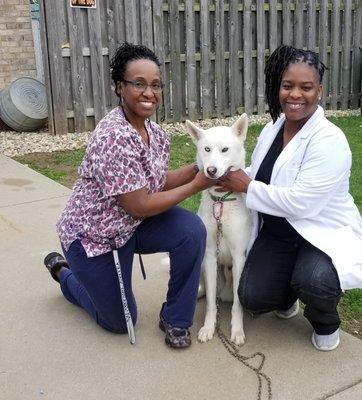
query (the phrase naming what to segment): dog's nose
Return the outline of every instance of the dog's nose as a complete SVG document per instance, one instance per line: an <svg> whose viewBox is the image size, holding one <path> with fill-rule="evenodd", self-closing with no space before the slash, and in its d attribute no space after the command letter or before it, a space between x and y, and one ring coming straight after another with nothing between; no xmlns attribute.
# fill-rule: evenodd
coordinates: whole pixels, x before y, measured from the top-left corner
<svg viewBox="0 0 362 400"><path fill-rule="evenodd" d="M215 167L208 167L207 170L208 175L211 176L211 177L215 175L217 171L217 168Z"/></svg>

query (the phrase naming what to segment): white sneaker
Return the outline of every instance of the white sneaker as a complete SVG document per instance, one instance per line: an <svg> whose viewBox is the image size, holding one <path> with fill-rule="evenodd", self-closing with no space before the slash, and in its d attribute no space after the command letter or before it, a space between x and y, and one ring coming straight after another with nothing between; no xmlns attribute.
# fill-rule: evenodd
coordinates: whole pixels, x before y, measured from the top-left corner
<svg viewBox="0 0 362 400"><path fill-rule="evenodd" d="M289 319L297 315L299 311L299 302L297 299L296 301L289 309L285 310L277 310L276 309L275 314L278 318L285 319Z"/></svg>
<svg viewBox="0 0 362 400"><path fill-rule="evenodd" d="M336 331L331 334L327 335L319 335L314 332L313 332L311 340L315 348L322 351L329 351L333 350L339 346L340 340L339 333L339 329L336 330Z"/></svg>

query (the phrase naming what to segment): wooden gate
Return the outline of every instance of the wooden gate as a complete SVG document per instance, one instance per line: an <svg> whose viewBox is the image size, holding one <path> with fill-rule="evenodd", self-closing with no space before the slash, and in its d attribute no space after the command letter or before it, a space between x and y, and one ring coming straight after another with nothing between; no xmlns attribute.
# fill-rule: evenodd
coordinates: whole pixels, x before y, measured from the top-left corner
<svg viewBox="0 0 362 400"><path fill-rule="evenodd" d="M266 112L264 93L264 69L266 57L281 43L290 44L319 52L322 59L329 67L324 80L323 105L327 108L339 109L358 108L361 103L362 0L356 0L229 0L96 0L96 8L70 8L70 0L42 0L41 5L41 27L43 52L45 60L45 80L48 92L50 130L57 134L91 130L107 111L118 103L113 91L109 70L110 59L119 43L125 41L145 44L154 50L160 59L165 86L163 104L157 115L157 119L165 122L228 116L243 112L261 114Z"/></svg>

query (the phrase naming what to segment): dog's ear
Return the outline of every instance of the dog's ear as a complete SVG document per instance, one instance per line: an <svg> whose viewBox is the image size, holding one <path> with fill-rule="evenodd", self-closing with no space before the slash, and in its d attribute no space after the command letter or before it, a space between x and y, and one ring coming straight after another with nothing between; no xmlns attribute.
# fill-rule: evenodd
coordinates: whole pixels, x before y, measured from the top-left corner
<svg viewBox="0 0 362 400"><path fill-rule="evenodd" d="M233 132L235 132L239 137L240 135L241 140L245 141L247 133L248 125L248 117L246 113L243 113L234 123L231 128Z"/></svg>
<svg viewBox="0 0 362 400"><path fill-rule="evenodd" d="M198 127L190 121L188 120L185 121L186 128L192 139L195 143L200 139L203 133L203 131L202 129Z"/></svg>

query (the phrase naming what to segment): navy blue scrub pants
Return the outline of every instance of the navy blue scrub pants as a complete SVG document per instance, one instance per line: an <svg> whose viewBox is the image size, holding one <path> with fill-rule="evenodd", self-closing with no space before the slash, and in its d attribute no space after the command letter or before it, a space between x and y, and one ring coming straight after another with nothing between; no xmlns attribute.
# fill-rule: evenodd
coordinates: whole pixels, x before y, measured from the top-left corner
<svg viewBox="0 0 362 400"><path fill-rule="evenodd" d="M249 252L239 284L238 293L241 304L247 309L256 314L265 313L279 309L286 310L291 307L298 298L305 304L304 315L311 324L317 334L325 335L330 334L337 330L340 324L337 306L342 293L338 276L334 266L329 256L308 242L299 235L294 239L289 240L280 238L270 233L263 227Z"/></svg>
<svg viewBox="0 0 362 400"><path fill-rule="evenodd" d="M162 316L171 325L183 328L187 328L191 326L196 305L201 265L205 251L206 231L201 219L196 215L179 207L174 207L159 215L145 219L137 228L134 234L124 246L118 249L119 256L128 304L134 325L137 319L137 308L135 298L132 291L132 266L134 253L143 254L148 254L160 252L168 252L170 257L170 276L165 304L162 310ZM83 308L101 327L116 333L126 333L127 329L121 299L118 277L115 266L112 251L99 256L88 258L79 240L75 240L65 254L70 270L63 270L60 276L60 286L65 297L74 304Z"/></svg>

